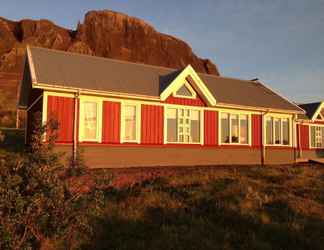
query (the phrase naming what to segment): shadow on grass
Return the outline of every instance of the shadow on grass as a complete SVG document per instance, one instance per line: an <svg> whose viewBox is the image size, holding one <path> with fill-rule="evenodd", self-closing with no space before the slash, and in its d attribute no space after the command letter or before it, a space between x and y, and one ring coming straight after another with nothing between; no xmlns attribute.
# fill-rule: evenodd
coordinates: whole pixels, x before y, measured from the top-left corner
<svg viewBox="0 0 324 250"><path fill-rule="evenodd" d="M0 140L0 155L1 153L10 152L19 152L23 151L25 144L24 139L25 141L24 133L25 131L21 129L0 129L0 132L3 137L3 140Z"/></svg>
<svg viewBox="0 0 324 250"><path fill-rule="evenodd" d="M136 187L136 192L129 190L114 191L107 193L107 200L114 204L113 208L95 222L94 236L88 244L84 245L82 249L154 249L158 250L175 249L266 249L307 249L318 250L323 249L324 241L324 220L305 217L297 214L284 202L274 202L266 205L261 211L257 211L253 214L243 214L239 210L229 206L217 197L217 193L222 191L233 182L226 180L222 180L218 183L211 185L211 190L204 193L200 190L199 196L191 188L169 187L164 181L158 180L159 184L149 190L145 189L141 190L141 186ZM162 193L180 205L174 206L167 204L165 200L161 200L159 204L148 202L144 204L133 203L126 199L139 197L141 192L150 192L149 197L156 199ZM266 222L260 219L260 214L266 214L270 217ZM117 197L124 197L117 202L125 202L123 206L115 202ZM200 188L194 185L194 189Z"/></svg>

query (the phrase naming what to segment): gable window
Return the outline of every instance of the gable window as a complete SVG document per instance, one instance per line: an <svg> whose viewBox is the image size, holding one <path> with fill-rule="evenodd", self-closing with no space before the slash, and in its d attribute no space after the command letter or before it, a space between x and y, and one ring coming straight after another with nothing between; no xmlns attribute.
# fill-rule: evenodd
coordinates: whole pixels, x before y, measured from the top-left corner
<svg viewBox="0 0 324 250"><path fill-rule="evenodd" d="M201 111L189 108L166 108L166 136L167 142L172 143L183 143L190 144L201 143Z"/></svg>
<svg viewBox="0 0 324 250"><path fill-rule="evenodd" d="M80 140L83 141L87 141L91 142L94 141L98 141L98 143L101 139L101 122L102 102L95 100L88 98L90 99L85 99L81 98L80 101L80 124L79 122L80 130Z"/></svg>
<svg viewBox="0 0 324 250"><path fill-rule="evenodd" d="M140 134L139 136L140 130L140 118L139 120L140 112L140 106L139 106L135 104L124 104L123 107L122 113L123 113L122 117L123 131L122 136L122 141L125 142L139 142Z"/></svg>
<svg viewBox="0 0 324 250"><path fill-rule="evenodd" d="M269 145L290 145L290 120L287 118L282 118L267 116L265 122L266 144Z"/></svg>
<svg viewBox="0 0 324 250"><path fill-rule="evenodd" d="M314 148L324 148L324 126L310 126L310 137L311 147Z"/></svg>
<svg viewBox="0 0 324 250"><path fill-rule="evenodd" d="M196 97L196 93L190 85L189 83L185 82L178 90L174 92L174 96L176 97L189 98L195 99Z"/></svg>
<svg viewBox="0 0 324 250"><path fill-rule="evenodd" d="M220 123L221 141L222 144L249 144L249 116L244 114L221 113L220 119L221 119Z"/></svg>

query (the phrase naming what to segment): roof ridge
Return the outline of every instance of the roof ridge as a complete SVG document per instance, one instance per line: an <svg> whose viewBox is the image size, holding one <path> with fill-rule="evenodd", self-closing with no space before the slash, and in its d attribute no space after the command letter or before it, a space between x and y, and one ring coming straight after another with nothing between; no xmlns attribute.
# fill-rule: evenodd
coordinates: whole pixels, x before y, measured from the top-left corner
<svg viewBox="0 0 324 250"><path fill-rule="evenodd" d="M324 101L318 101L317 102L303 103L297 105L308 105L317 104L321 104L323 102L324 102Z"/></svg>
<svg viewBox="0 0 324 250"><path fill-rule="evenodd" d="M198 73L198 75L201 75L214 78L226 79L231 80L235 80L242 81L250 83L260 83L255 81L245 79L237 78L238 77L233 77L218 75L209 74L205 73Z"/></svg>
<svg viewBox="0 0 324 250"><path fill-rule="evenodd" d="M181 68L172 68L163 66L159 66L155 65L147 64L139 62L133 62L119 59L103 57L92 55L83 54L75 52L59 50L46 48L35 46L30 46L31 49L37 49L49 51L55 53L59 53L69 55L75 55L79 56L84 57L101 60L113 61L118 63L127 64L132 64L136 65L141 66L152 68L164 69L172 71L181 70Z"/></svg>

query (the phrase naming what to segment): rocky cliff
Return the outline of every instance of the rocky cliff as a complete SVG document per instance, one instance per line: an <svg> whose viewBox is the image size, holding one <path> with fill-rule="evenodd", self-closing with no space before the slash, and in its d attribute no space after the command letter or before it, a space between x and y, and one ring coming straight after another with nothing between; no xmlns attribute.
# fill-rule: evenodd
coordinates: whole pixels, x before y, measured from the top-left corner
<svg viewBox="0 0 324 250"><path fill-rule="evenodd" d="M46 20L24 20L16 22L11 21L0 18L0 71L5 72L14 72L19 73L22 69L22 58L27 44L61 50L70 51L87 54L130 61L175 68L180 68L190 64L199 72L211 74L219 74L216 67L209 59L202 59L196 56L188 44L174 37L160 33L151 26L140 19L128 16L123 14L110 11L90 11L85 16L84 23L79 23L76 30L70 30L57 26L53 22Z"/></svg>
<svg viewBox="0 0 324 250"><path fill-rule="evenodd" d="M123 14L111 11L90 11L85 15L84 22L78 24L76 30L70 30L60 27L48 20L31 20L11 21L0 17L0 98L5 105L0 105L0 116L4 109L10 110L15 106L17 87L22 74L23 62L24 55L27 44L42 47L118 59L174 68L182 68L190 63L198 72L219 75L217 68L209 59L202 59L195 55L188 44L174 37L160 33L151 26L140 19Z"/></svg>

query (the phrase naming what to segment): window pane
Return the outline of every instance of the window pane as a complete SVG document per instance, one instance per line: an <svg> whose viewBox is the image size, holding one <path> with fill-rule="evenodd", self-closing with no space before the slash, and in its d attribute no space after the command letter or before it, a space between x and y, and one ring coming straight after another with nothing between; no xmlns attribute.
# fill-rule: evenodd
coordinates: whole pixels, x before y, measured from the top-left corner
<svg viewBox="0 0 324 250"><path fill-rule="evenodd" d="M240 115L240 143L243 144L248 144L248 116L246 115Z"/></svg>
<svg viewBox="0 0 324 250"><path fill-rule="evenodd" d="M84 107L84 132L83 130L84 135L84 139L93 140L95 140L97 137L97 103L95 102L85 102L83 103Z"/></svg>
<svg viewBox="0 0 324 250"><path fill-rule="evenodd" d="M124 109L125 124L124 139L126 141L135 141L136 139L136 106L127 105Z"/></svg>
<svg viewBox="0 0 324 250"><path fill-rule="evenodd" d="M189 96L189 97L193 96L189 89L184 85L183 84L176 93L177 95L184 96Z"/></svg>
<svg viewBox="0 0 324 250"><path fill-rule="evenodd" d="M274 120L275 132L275 144L281 144L281 121L280 119L276 119Z"/></svg>
<svg viewBox="0 0 324 250"><path fill-rule="evenodd" d="M239 143L239 115L233 115L232 113L231 118L231 142L234 143Z"/></svg>
<svg viewBox="0 0 324 250"><path fill-rule="evenodd" d="M193 143L199 143L200 141L200 111L192 110L191 113L191 125L190 129L191 135L191 139Z"/></svg>
<svg viewBox="0 0 324 250"><path fill-rule="evenodd" d="M284 119L282 120L283 138L283 145L289 145L289 119Z"/></svg>
<svg viewBox="0 0 324 250"><path fill-rule="evenodd" d="M269 118L266 118L266 144L270 145L273 144L273 119L271 117L267 117Z"/></svg>
<svg viewBox="0 0 324 250"><path fill-rule="evenodd" d="M221 113L221 142L223 143L227 143L231 142L229 140L229 114L225 113Z"/></svg>
<svg viewBox="0 0 324 250"><path fill-rule="evenodd" d="M311 129L311 147L315 147L316 145L315 140L316 142L316 127L312 126L310 127Z"/></svg>
<svg viewBox="0 0 324 250"><path fill-rule="evenodd" d="M319 127L315 127L315 146L317 147L321 147L322 142L321 135L321 128Z"/></svg>
<svg viewBox="0 0 324 250"><path fill-rule="evenodd" d="M167 141L170 142L177 142L177 110L175 109L168 109L167 112Z"/></svg>

